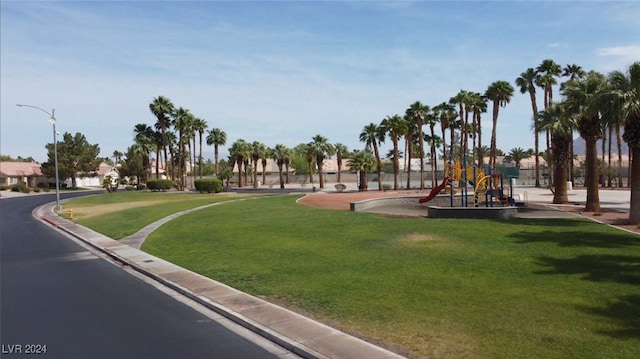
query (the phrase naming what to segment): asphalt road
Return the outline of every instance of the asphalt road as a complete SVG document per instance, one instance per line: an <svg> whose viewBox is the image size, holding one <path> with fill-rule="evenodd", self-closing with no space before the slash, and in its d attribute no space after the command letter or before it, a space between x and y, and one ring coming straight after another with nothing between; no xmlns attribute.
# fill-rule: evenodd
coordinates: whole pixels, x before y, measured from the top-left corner
<svg viewBox="0 0 640 359"><path fill-rule="evenodd" d="M280 348L223 319L219 319L167 290L159 289L148 280L120 267L32 217L31 211L41 204L55 200L54 196L42 195L2 199L0 203L0 263L1 267L0 322L1 357L23 357L30 351L46 351L37 357L66 358L256 358L291 357Z"/></svg>

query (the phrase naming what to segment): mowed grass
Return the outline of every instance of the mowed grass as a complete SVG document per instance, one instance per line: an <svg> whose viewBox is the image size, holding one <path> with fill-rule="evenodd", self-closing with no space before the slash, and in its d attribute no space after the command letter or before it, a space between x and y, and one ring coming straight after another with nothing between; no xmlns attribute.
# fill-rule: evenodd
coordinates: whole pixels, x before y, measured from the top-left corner
<svg viewBox="0 0 640 359"><path fill-rule="evenodd" d="M207 194L172 193L140 191L128 192L105 193L93 196L80 197L69 201L65 204L65 210L62 215L67 216L66 210L72 209L75 223L86 226L113 239L121 239L136 232L150 223L177 212L209 204L241 198L246 196L222 194L215 195Z"/></svg>
<svg viewBox="0 0 640 359"><path fill-rule="evenodd" d="M423 219L419 218L387 218L373 214L318 209L295 204L296 196L280 196L224 204L188 214L163 226L146 240L143 250L239 289L313 315L320 320L409 356L447 358L636 358L640 352L640 237L586 220L576 219L517 219L509 221Z"/></svg>

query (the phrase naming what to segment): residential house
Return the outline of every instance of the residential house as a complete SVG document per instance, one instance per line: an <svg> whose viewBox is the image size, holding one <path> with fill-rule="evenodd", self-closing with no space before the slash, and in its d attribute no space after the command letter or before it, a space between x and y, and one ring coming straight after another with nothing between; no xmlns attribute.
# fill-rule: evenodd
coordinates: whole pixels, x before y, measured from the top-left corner
<svg viewBox="0 0 640 359"><path fill-rule="evenodd" d="M34 162L0 162L0 185L10 186L23 183L32 188L38 187L38 185L46 187L49 181L47 177L41 173L41 164Z"/></svg>

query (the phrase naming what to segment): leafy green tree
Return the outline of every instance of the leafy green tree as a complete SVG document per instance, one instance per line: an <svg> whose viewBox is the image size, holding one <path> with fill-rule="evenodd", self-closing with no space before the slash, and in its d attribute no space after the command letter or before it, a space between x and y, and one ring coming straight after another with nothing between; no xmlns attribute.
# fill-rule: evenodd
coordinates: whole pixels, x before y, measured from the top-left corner
<svg viewBox="0 0 640 359"><path fill-rule="evenodd" d="M490 161L489 165L492 167L496 167L496 155L497 157L496 148L496 134L499 111L499 107L505 107L510 101L513 95L514 91L513 87L507 81L496 81L487 88L485 95L487 99L493 102L493 120L491 140L490 149L491 147Z"/></svg>
<svg viewBox="0 0 640 359"><path fill-rule="evenodd" d="M116 170L121 178L123 179L127 177L132 178L136 178L137 183L140 184L140 179L144 179L146 175L146 170L144 164L143 158L143 154L136 149L136 145L131 145L133 146L128 147L127 152L123 156L120 161L120 166Z"/></svg>
<svg viewBox="0 0 640 359"><path fill-rule="evenodd" d="M227 138L227 134L222 130L218 128L213 129L209 130L207 135L206 140L207 145L214 145L214 151L215 171L217 175L219 169L218 167L219 157L219 146L225 146Z"/></svg>
<svg viewBox="0 0 640 359"><path fill-rule="evenodd" d="M373 153L375 157L376 163L377 176L378 184L378 190L383 191L382 182L382 168L381 159L378 146L385 141L386 136L386 132L384 128L374 123L369 123L371 124L365 126L359 136L360 142L365 142L365 150L373 149Z"/></svg>
<svg viewBox="0 0 640 359"><path fill-rule="evenodd" d="M365 150L363 151L356 151L351 154L350 166L351 170L358 174L358 187L359 191L365 191L368 189L367 182L367 178L366 174L371 171L376 163L376 161L371 152Z"/></svg>
<svg viewBox="0 0 640 359"><path fill-rule="evenodd" d="M99 145L90 144L84 135L78 132L73 136L67 132L63 136L63 141L57 143L58 157L58 172L61 182L71 177L72 183L72 187L76 189L76 175L80 175L89 174L98 170L100 164L102 159L98 157L100 150ZM50 177L55 177L55 162L54 143L45 145L48 152L48 161L42 164L42 173Z"/></svg>

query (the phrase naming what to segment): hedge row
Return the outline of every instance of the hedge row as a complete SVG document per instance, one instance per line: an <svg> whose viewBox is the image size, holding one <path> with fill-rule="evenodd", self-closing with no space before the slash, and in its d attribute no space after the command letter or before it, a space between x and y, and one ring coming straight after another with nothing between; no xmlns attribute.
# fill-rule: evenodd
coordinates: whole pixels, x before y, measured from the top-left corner
<svg viewBox="0 0 640 359"><path fill-rule="evenodd" d="M165 191L170 189L173 188L173 181L172 181L168 179L154 179L152 180L148 180L146 184L148 189L154 191Z"/></svg>
<svg viewBox="0 0 640 359"><path fill-rule="evenodd" d="M215 192L213 193L218 193L223 191L223 182L219 179L216 178L212 179L198 179L194 182L196 190L198 190L200 193L205 192L210 193Z"/></svg>

